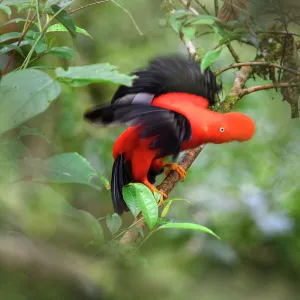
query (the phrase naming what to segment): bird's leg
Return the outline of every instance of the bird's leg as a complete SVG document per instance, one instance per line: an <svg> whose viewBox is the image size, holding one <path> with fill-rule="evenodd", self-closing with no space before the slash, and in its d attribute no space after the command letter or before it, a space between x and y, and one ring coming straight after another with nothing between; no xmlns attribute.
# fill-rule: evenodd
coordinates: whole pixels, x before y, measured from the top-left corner
<svg viewBox="0 0 300 300"><path fill-rule="evenodd" d="M168 195L159 190L146 179L144 181L143 179L143 184L144 184L151 190L153 194L156 192L160 194L160 198L158 203L163 207L164 207L164 199L167 199L168 197Z"/></svg>
<svg viewBox="0 0 300 300"><path fill-rule="evenodd" d="M179 165L176 163L164 163L164 167L167 167L167 171L166 169L165 174L167 175L172 171L176 171L180 177L180 179L183 181L184 180L186 175L186 171Z"/></svg>

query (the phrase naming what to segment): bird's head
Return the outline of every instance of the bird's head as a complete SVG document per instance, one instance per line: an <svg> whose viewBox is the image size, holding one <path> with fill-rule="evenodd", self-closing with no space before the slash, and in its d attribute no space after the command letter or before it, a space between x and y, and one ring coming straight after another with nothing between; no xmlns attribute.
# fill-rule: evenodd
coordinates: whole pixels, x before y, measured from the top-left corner
<svg viewBox="0 0 300 300"><path fill-rule="evenodd" d="M210 126L210 133L211 137L210 142L217 144L226 143L234 141L242 142L250 140L253 136L255 132L255 124L253 120L248 116L244 114L237 112L231 112L229 113L223 114L219 119Z"/></svg>

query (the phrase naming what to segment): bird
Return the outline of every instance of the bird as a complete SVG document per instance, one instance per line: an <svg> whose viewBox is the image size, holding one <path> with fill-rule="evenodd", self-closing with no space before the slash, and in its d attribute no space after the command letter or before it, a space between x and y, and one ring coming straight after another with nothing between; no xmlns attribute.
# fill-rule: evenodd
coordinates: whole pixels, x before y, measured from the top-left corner
<svg viewBox="0 0 300 300"><path fill-rule="evenodd" d="M168 197L154 186L156 177L164 172L176 171L183 181L187 172L175 162L181 152L207 143L220 144L236 141L241 142L248 141L253 137L255 130L255 122L248 115L238 112L220 113L209 108L216 104L215 97L222 89L222 85L218 84L215 76L209 67L204 71L200 69L200 64L188 58L177 55L162 55L151 59L146 67L137 70L131 73L136 76L131 86L122 85L118 87L109 104L94 107L84 114L84 118L96 126L110 126L127 125L128 127L115 141L112 152L114 161L112 169L111 184L111 192L114 211L120 215L129 210L124 200L122 193L123 186L136 182L146 185L153 193L158 192L161 197L161 204ZM172 158L171 162L164 161L167 156Z"/></svg>

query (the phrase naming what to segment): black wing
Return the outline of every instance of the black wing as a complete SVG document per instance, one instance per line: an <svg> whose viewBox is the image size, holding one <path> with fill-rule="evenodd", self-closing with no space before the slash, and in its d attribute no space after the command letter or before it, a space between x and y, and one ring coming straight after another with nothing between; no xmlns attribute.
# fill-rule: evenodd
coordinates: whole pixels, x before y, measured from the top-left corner
<svg viewBox="0 0 300 300"><path fill-rule="evenodd" d="M141 127L140 138L154 137L153 141L151 145L151 149L159 149L158 157L162 157L168 155L173 155L174 159L179 154L183 141L188 141L192 135L190 123L183 115L160 107L151 106L153 98L163 94L174 92L179 92L193 94L206 98L212 106L214 102L215 95L220 89L212 72L208 69L202 74L199 64L181 57L174 56L172 57L160 57L151 61L146 69L134 72L133 74L139 76L134 81L132 87L120 86L112 98L112 104L104 107L97 108L85 115L86 118L96 125L111 125L124 124Z"/></svg>
<svg viewBox="0 0 300 300"><path fill-rule="evenodd" d="M139 94L143 95L144 104L150 104L153 98L166 93L179 92L193 94L206 98L211 105L215 104L215 96L221 89L221 85L217 84L215 75L208 69L203 73L201 72L199 63L177 56L167 57L162 56L152 60L146 69L137 71L131 74L139 77L133 81L133 87L120 86L113 97L111 102L115 104L120 103L133 101L137 99Z"/></svg>
<svg viewBox="0 0 300 300"><path fill-rule="evenodd" d="M95 109L92 111L85 114L85 118L89 120L94 124L98 126L104 126L124 124L131 126L139 126L141 130L140 133L141 138L154 137L154 138L150 146L151 149L160 149L156 157L162 157L168 155L173 155L174 160L177 157L181 149L183 141L188 141L191 137L191 129L190 124L186 118L179 113L159 107L141 104L120 104L118 105L109 105Z"/></svg>

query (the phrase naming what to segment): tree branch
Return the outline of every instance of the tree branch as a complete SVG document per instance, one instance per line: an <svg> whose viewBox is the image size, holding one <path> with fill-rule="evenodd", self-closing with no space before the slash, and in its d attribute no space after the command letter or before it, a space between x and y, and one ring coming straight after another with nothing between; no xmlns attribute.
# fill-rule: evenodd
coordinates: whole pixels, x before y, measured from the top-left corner
<svg viewBox="0 0 300 300"><path fill-rule="evenodd" d="M80 7L70 11L68 11L68 14L72 14L86 8L96 5L101 4L106 2L110 2L110 0L103 0L101 1L96 1L93 3L88 4L83 6L80 6Z"/></svg>
<svg viewBox="0 0 300 300"><path fill-rule="evenodd" d="M191 1L180 0L181 3L185 6L186 10L188 10L194 14L197 15L199 15L199 13L196 9L191 6Z"/></svg>
<svg viewBox="0 0 300 300"><path fill-rule="evenodd" d="M228 66L214 73L217 76L226 71L230 69L239 67L244 66L266 66L278 68L300 76L300 74L298 71L291 68L286 67L271 63L267 62L257 62L253 61L255 62L249 62L235 63Z"/></svg>
<svg viewBox="0 0 300 300"><path fill-rule="evenodd" d="M259 91L264 90L276 88L281 88L296 87L298 86L299 88L300 83L296 84L296 83L283 82L279 82L279 83L272 84L268 84L257 86L252 87L245 89L242 90L240 94L240 97L242 97L248 94Z"/></svg>
<svg viewBox="0 0 300 300"><path fill-rule="evenodd" d="M195 1L204 11L205 12L209 15L211 15L209 11L207 10L206 6L199 1L200 0L195 0Z"/></svg>

